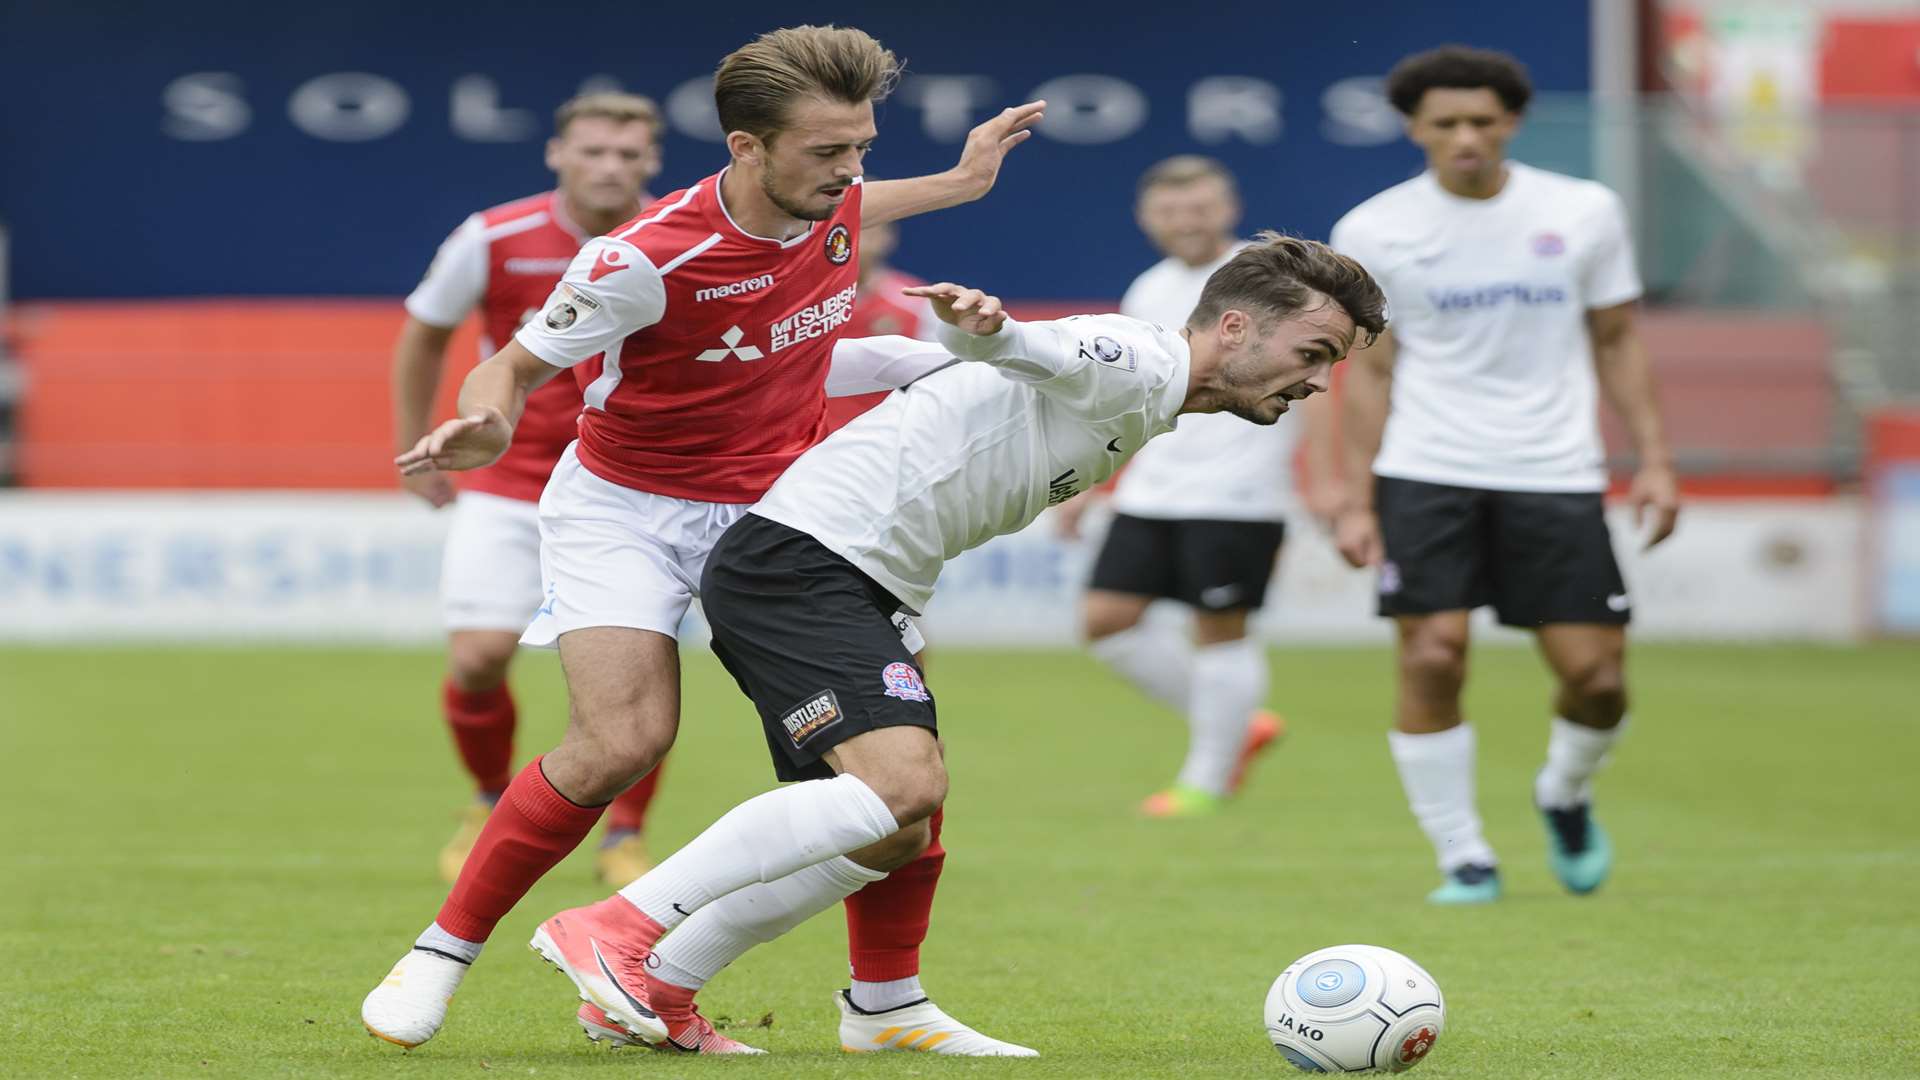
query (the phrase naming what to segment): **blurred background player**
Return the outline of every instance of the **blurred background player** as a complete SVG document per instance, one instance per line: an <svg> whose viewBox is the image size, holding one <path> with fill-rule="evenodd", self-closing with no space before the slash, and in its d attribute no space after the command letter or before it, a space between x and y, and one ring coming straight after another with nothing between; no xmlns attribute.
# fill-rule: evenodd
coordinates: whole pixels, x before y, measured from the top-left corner
<svg viewBox="0 0 1920 1080"><path fill-rule="evenodd" d="M425 277L406 300L407 318L394 349L395 452L411 448L428 430L449 339L473 310L481 311L480 359L491 356L529 316L538 312L582 244L632 218L650 197L644 189L661 169L662 120L652 100L632 94L604 93L579 96L559 106L544 158L559 180L555 189L472 214L443 244ZM583 398L575 380L554 379L531 394L511 446L498 463L466 474L457 492L449 474L435 471L403 477L403 485L436 508L452 507L443 559L442 606L448 637L448 669L442 692L444 716L478 794L438 858L441 877L453 882L510 777L517 712L506 678L522 632L542 602L537 503L554 465L574 436ZM649 865L640 830L661 774L657 767L609 806L606 833L595 862L601 879L617 886L644 872Z"/></svg>
<svg viewBox="0 0 1920 1080"><path fill-rule="evenodd" d="M1148 797L1140 809L1154 818L1209 814L1239 788L1251 759L1283 731L1280 717L1263 709L1269 681L1265 647L1248 633L1249 615L1261 605L1282 543L1285 516L1292 504L1292 465L1299 420L1262 427L1225 412L1184 416L1175 430L1144 446L1118 478L1112 499L1115 514L1094 566L1083 608L1083 625L1093 653L1147 695L1188 717L1189 751L1173 785ZM1170 327L1185 326L1209 277L1245 245L1235 237L1242 210L1234 177L1222 164L1204 156L1181 155L1159 162L1142 175L1137 188L1136 221L1154 247L1167 257L1134 279L1119 306L1122 314ZM1190 633L1173 633L1143 616L1156 599L1174 600L1193 609ZM1072 536L1094 496L1091 492L1061 506L1061 528Z"/></svg>
<svg viewBox="0 0 1920 1080"><path fill-rule="evenodd" d="M1475 732L1460 716L1472 608L1491 603L1501 623L1532 631L1557 684L1546 763L1537 775L1534 797L1548 827L1551 866L1566 888L1581 894L1599 886L1611 867L1611 846L1591 814L1592 780L1620 733L1627 706L1622 654L1630 604L1602 515L1607 476L1597 421L1596 384L1625 421L1640 457L1630 494L1637 521L1653 510L1649 547L1672 533L1678 512L1677 486L1634 313L1641 290L1622 201L1604 186L1504 160L1532 88L1523 66L1503 53L1449 46L1405 58L1388 77L1388 96L1426 157L1427 171L1356 206L1333 229L1333 245L1367 265L1390 298L1393 328L1369 348L1356 351L1342 391L1349 492L1335 526L1341 553L1355 566L1378 564L1379 613L1394 617L1398 631L1398 706L1390 747L1412 810L1434 846L1445 881L1428 898L1435 903L1484 903L1501 895L1496 855L1483 835L1474 796Z"/></svg>

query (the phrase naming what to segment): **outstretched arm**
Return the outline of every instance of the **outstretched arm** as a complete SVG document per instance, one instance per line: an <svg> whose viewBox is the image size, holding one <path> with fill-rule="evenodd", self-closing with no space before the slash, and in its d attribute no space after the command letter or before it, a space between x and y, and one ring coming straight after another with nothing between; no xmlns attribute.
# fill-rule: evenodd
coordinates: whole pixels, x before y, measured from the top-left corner
<svg viewBox="0 0 1920 1080"><path fill-rule="evenodd" d="M949 350L935 343L898 335L840 339L835 343L825 384L826 397L837 397L867 394L904 387L933 372L958 362Z"/></svg>
<svg viewBox="0 0 1920 1080"><path fill-rule="evenodd" d="M979 199L993 187L1007 152L1031 136L1032 128L1044 118L1045 101L1037 101L1006 109L970 132L957 166L944 172L908 179L876 181L862 185L861 221L864 226L889 222Z"/></svg>

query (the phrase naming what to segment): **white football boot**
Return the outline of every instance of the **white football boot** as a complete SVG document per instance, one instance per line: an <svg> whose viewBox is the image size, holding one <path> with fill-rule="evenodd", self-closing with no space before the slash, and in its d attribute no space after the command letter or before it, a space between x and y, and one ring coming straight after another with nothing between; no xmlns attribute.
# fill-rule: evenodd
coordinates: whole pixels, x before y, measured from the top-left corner
<svg viewBox="0 0 1920 1080"><path fill-rule="evenodd" d="M470 965L440 953L416 948L410 950L397 962L384 980L365 998L362 1008L363 1023L371 1035L404 1048L413 1048L431 1039L443 1025L451 999L469 969Z"/></svg>
<svg viewBox="0 0 1920 1080"><path fill-rule="evenodd" d="M834 1000L842 1015L839 1031L843 1050L847 1052L915 1051L962 1056L997 1057L1038 1057L1038 1051L986 1036L953 1018L927 999L879 1012L868 1013L853 1005L846 990L835 991Z"/></svg>

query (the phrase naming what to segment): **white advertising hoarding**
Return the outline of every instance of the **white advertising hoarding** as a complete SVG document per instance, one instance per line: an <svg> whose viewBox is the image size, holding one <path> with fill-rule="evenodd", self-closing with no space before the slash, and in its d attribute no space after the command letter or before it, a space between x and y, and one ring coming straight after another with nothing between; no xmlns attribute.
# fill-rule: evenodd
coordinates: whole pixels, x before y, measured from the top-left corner
<svg viewBox="0 0 1920 1080"><path fill-rule="evenodd" d="M436 592L445 519L406 495L272 493L75 494L26 492L0 495L0 641L315 641L432 642L441 637ZM1649 554L1641 552L1623 511L1613 514L1616 542L1633 595L1636 633L1647 638L1850 640L1862 633L1868 601L1862 555L1865 511L1856 499L1827 500L1717 500L1690 505L1675 538ZM1067 645L1076 640L1078 594L1092 555L1091 542L1063 543L1045 518L1027 531L966 554L948 567L926 621L930 637L940 645ZM1373 615L1373 575L1346 568L1313 523L1293 524L1263 626L1271 639L1290 643L1387 641L1387 626Z"/></svg>

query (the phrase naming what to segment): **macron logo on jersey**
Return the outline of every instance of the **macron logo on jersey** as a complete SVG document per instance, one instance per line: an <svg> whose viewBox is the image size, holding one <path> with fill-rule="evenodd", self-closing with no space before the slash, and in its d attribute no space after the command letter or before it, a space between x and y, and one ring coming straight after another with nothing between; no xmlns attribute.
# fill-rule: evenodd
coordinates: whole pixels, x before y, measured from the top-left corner
<svg viewBox="0 0 1920 1080"><path fill-rule="evenodd" d="M1523 283L1501 283L1468 289L1428 290L1428 298L1436 310L1442 313L1454 313L1493 309L1510 303L1525 306L1542 306L1566 303L1569 298L1566 290L1557 285L1530 285Z"/></svg>
<svg viewBox="0 0 1920 1080"><path fill-rule="evenodd" d="M704 288L697 290L694 297L696 303L742 295L763 290L772 286L775 282L775 277L770 273L724 285Z"/></svg>
<svg viewBox="0 0 1920 1080"><path fill-rule="evenodd" d="M588 275L589 282L596 282L606 276L628 268L630 264L625 255L611 246L603 249Z"/></svg>

